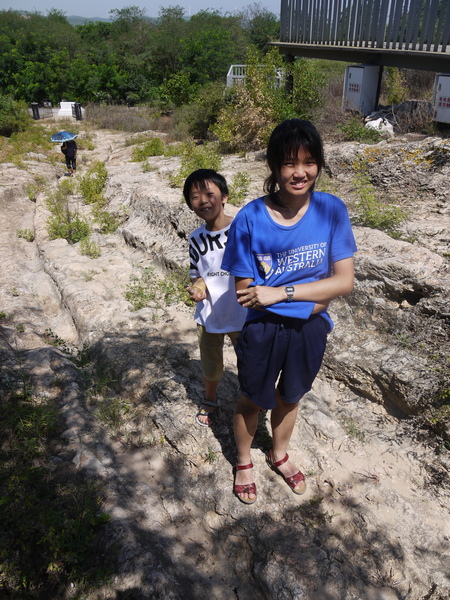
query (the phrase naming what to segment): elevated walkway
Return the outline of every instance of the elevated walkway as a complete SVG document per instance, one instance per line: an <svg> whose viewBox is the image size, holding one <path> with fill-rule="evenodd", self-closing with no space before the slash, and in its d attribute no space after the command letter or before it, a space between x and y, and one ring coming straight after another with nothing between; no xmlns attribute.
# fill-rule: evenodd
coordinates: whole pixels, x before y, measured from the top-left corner
<svg viewBox="0 0 450 600"><path fill-rule="evenodd" d="M450 0L281 0L280 27L280 40L271 44L279 47L282 53L292 57L299 56L383 66L391 66L439 72L450 72Z"/></svg>

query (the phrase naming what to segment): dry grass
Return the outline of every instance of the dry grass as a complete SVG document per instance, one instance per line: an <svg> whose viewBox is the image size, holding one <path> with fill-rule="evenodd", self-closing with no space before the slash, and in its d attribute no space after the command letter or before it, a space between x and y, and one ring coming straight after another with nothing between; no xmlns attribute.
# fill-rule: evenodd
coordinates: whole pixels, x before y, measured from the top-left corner
<svg viewBox="0 0 450 600"><path fill-rule="evenodd" d="M86 118L92 123L102 129L106 129L135 133L159 128L159 115L151 112L149 108L145 107L133 107L97 104L89 104L86 108Z"/></svg>

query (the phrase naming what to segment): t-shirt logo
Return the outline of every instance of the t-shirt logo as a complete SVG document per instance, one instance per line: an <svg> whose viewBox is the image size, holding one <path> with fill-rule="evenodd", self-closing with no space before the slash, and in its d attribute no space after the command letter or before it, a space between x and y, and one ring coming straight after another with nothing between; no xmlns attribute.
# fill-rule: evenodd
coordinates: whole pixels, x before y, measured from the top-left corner
<svg viewBox="0 0 450 600"><path fill-rule="evenodd" d="M270 254L257 254L257 259L259 262L259 268L263 271L265 279L268 279L273 272L273 264L272 255Z"/></svg>

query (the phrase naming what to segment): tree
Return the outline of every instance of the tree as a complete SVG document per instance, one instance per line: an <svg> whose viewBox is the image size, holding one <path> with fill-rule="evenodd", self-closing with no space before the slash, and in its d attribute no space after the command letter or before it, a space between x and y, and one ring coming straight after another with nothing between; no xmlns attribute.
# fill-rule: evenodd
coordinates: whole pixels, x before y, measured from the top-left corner
<svg viewBox="0 0 450 600"><path fill-rule="evenodd" d="M241 23L248 36L249 43L264 52L268 49L267 43L271 41L275 41L279 39L280 25L278 17L257 3L253 3L240 13Z"/></svg>
<svg viewBox="0 0 450 600"><path fill-rule="evenodd" d="M161 8L158 17L153 33L151 43L151 71L152 79L159 84L168 79L181 69L180 57L181 51L181 40L186 37L187 25L184 15L184 10L180 5L167 8Z"/></svg>
<svg viewBox="0 0 450 600"><path fill-rule="evenodd" d="M233 32L238 26L236 19L222 16L216 11L201 11L190 19L187 25L186 37L181 40L181 67L190 73L192 81L202 84L220 79L224 81L230 65L237 61L241 62L245 57L245 47L244 43L237 45L233 39Z"/></svg>

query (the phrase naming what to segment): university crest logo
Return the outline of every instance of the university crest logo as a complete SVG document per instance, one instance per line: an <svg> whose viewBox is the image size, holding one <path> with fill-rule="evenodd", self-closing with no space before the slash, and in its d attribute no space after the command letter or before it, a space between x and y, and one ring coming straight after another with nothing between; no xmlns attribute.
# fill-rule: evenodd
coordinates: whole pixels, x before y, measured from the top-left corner
<svg viewBox="0 0 450 600"><path fill-rule="evenodd" d="M269 278L270 276L273 272L273 262L271 254L257 254L257 259L259 262L259 266L262 271L263 271L265 279Z"/></svg>

